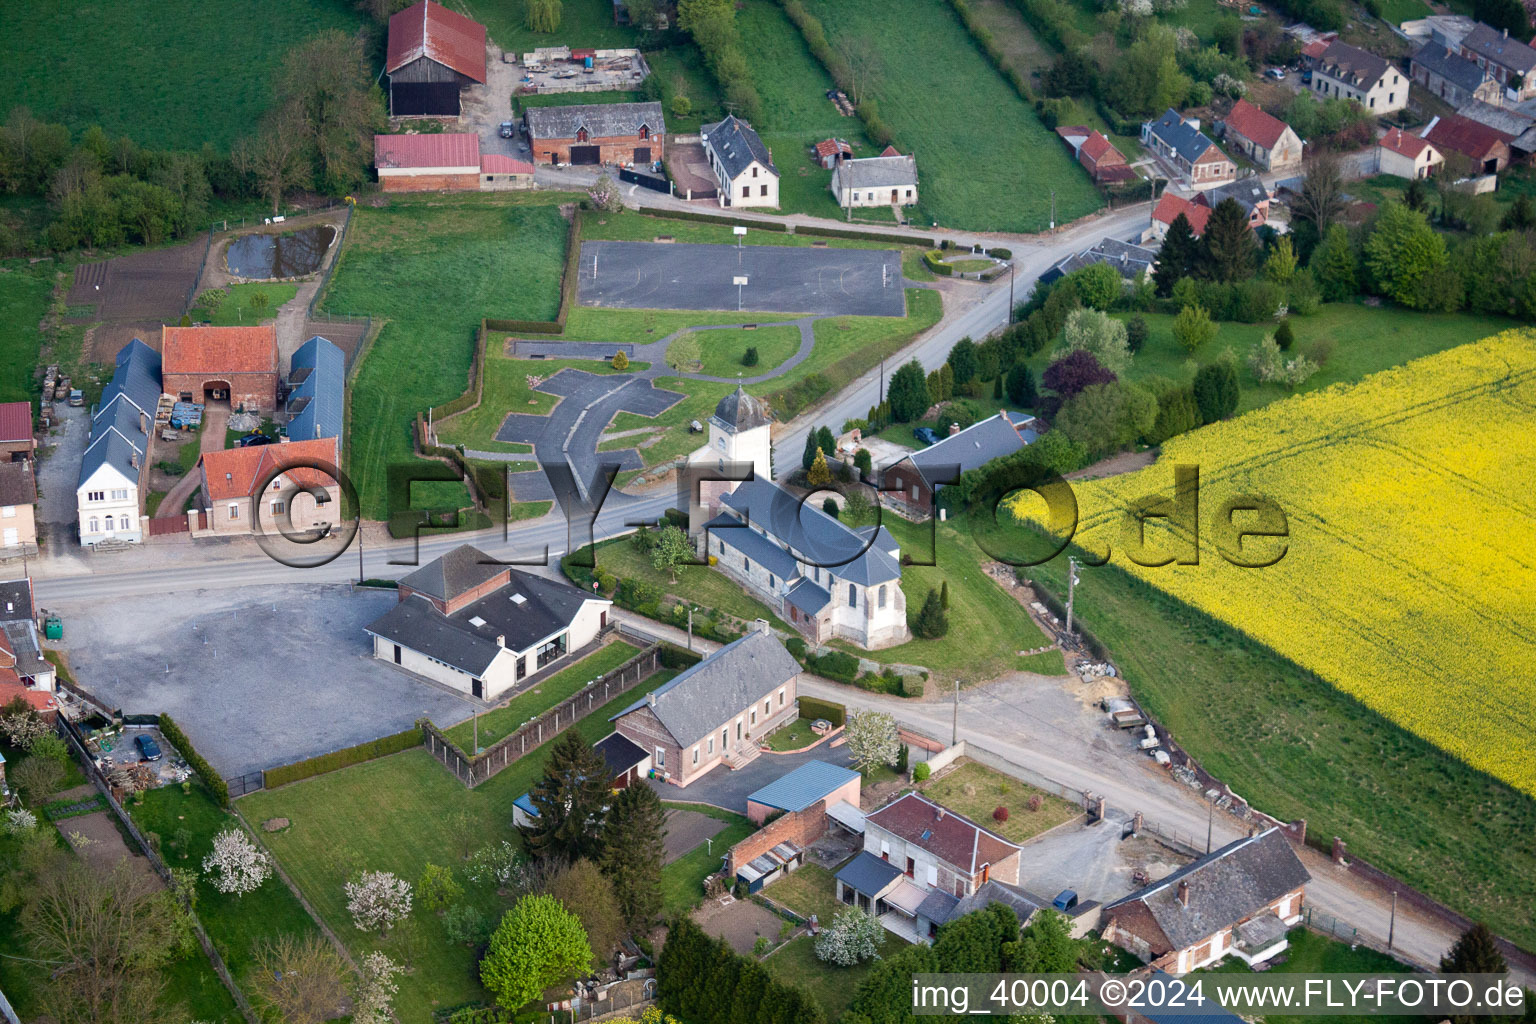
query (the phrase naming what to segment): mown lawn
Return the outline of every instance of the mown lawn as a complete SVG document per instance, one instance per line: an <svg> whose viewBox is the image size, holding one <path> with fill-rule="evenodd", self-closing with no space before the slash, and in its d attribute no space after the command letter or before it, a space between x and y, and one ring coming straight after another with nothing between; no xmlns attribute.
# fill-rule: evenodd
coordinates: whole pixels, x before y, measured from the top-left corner
<svg viewBox="0 0 1536 1024"><path fill-rule="evenodd" d="M189 312L190 319L195 322L206 322L216 326L228 326L257 324L275 319L280 307L293 299L297 292L297 286L292 284L244 283L232 285L222 289L211 289L200 294ZM259 294L265 299L256 299Z"/></svg>
<svg viewBox="0 0 1536 1024"><path fill-rule="evenodd" d="M810 0L806 7L821 20L834 47L856 38L872 52L874 66L867 88L900 151L917 153L922 207L943 227L1012 232L1040 231L1049 225L1053 190L1058 224L1095 212L1103 203L1086 175L1069 152L983 56L950 6L925 0L842 0ZM913 40L921 40L921 56L914 55Z"/></svg>
<svg viewBox="0 0 1536 1024"><path fill-rule="evenodd" d="M197 151L206 141L225 151L236 138L254 134L254 126L271 102L271 79L289 48L323 30L336 28L351 36L365 25L359 9L347 0L276 0L260 4L210 4L187 0L123 0L113 3L55 0L49 3L0 5L0 65L11 69L0 85L0 111L24 105L43 120L63 122L76 132L97 123L111 136L127 135L143 146Z"/></svg>
<svg viewBox="0 0 1536 1024"><path fill-rule="evenodd" d="M491 451L531 452L531 445L496 441L495 436L509 413L548 415L561 400L559 395L531 387L527 379L533 374L547 380L563 369L572 368L594 374L611 374L615 372L609 363L601 360L555 359L528 360L508 358L500 354L506 338L493 335L488 342L485 364L485 383L480 406L440 423L437 430L439 440L449 444L461 443L472 449ZM631 369L644 369L648 363L631 364ZM594 355L599 354L600 346L594 346Z"/></svg>
<svg viewBox="0 0 1536 1024"><path fill-rule="evenodd" d="M1526 947L1536 941L1536 925L1527 909L1536 903L1536 851L1526 839L1536 830L1536 800L1475 770L1245 636L1111 566L1083 571L1075 595L1077 620L1104 643L1133 693L1202 765L1263 811L1284 820L1306 818L1315 843L1343 837L1353 853ZM968 517L952 521L951 529L974 529L991 550L1023 561L1041 554L1036 538L1019 526L974 522ZM1024 571L1060 598L1065 598L1065 554Z"/></svg>
<svg viewBox="0 0 1536 1024"><path fill-rule="evenodd" d="M638 649L621 641L615 641L548 678L499 707L478 716L478 722L466 721L446 730L447 735L465 751L471 753L477 729L480 746L485 747L514 732L526 722L544 713L579 690L589 682L622 664L639 653Z"/></svg>
<svg viewBox="0 0 1536 1024"><path fill-rule="evenodd" d="M1027 784L1003 775L977 762L967 762L921 787L928 797L1016 843L1022 843L1077 816L1080 812L1077 807ZM1007 821L997 821L993 814L999 806L1008 810ZM1028 803L1036 796L1041 798L1040 810L1030 811Z"/></svg>
<svg viewBox="0 0 1536 1024"><path fill-rule="evenodd" d="M745 816L711 806L688 803L670 804L666 807L698 812L728 823L725 829L693 850L663 867L661 882L663 898L663 916L668 918L696 907L703 899L703 882L706 877L721 870L723 857L730 848L757 830Z"/></svg>
<svg viewBox="0 0 1536 1024"><path fill-rule="evenodd" d="M1065 669L1059 650L1020 658L1016 652L1041 647L1048 641L1021 604L982 571L981 564L987 557L969 536L952 523L911 523L894 515L886 515L880 520L914 562L902 568L902 589L906 597L909 622L916 617L930 589L937 590L947 581L949 590L948 633L940 639L913 638L905 644L867 652L837 640L833 645L882 664L898 663L927 666L936 681L947 685L956 678L967 686L1019 670L1059 676Z"/></svg>
<svg viewBox="0 0 1536 1024"><path fill-rule="evenodd" d="M341 313L366 313L386 322L359 369L350 390L348 468L368 519L382 519L409 507L407 496L387 494L387 466L412 463L411 426L419 412L460 395L466 385L479 321L486 316L550 320L557 312L567 224L555 206L559 194L528 193L523 195L442 197L396 201L382 208L360 207L356 212L335 273L323 300L325 310Z"/></svg>
<svg viewBox="0 0 1536 1024"><path fill-rule="evenodd" d="M378 948L398 959L410 953L412 972L401 977L394 1010L401 1021L429 1020L432 1010L490 998L479 983L478 966L472 950L448 942L439 917L418 910L413 934L395 934L385 940L353 927L341 886L357 870L389 870L415 884L427 862L453 868L470 901L494 924L509 905L491 889L471 885L462 873L466 852L506 840L520 845L520 837L512 825L512 802L542 774L545 757L536 750L472 791L463 786L422 747L273 790L259 792L240 799L239 810L252 824L274 817L290 818L290 828L263 837L311 903L356 956ZM579 721L574 728L591 743L613 731L607 718L676 675L673 670L663 670ZM472 831L468 849L446 832L446 824L466 817Z"/></svg>
<svg viewBox="0 0 1536 1024"><path fill-rule="evenodd" d="M0 274L0 401L33 401L35 411L37 396L32 385L32 377L42 340L38 327L48 308L53 282L53 264L45 263L34 266L19 260L0 263L5 272Z"/></svg>
<svg viewBox="0 0 1536 1024"><path fill-rule="evenodd" d="M1239 359L1240 398L1238 412L1249 411L1291 394L1315 390L1332 384L1357 381L1370 374L1423 356L1484 338L1513 326L1507 319L1466 314L1423 313L1391 306L1371 307L1353 303L1328 303L1312 316L1291 317L1295 340L1290 354L1306 353L1313 344L1325 340L1333 343L1331 354L1321 370L1295 392L1276 384L1259 384L1247 368L1246 359L1255 343L1274 329L1273 323L1249 324L1222 322L1214 339L1190 354L1172 338L1173 315L1144 313L1149 329L1148 341L1134 359L1127 379L1139 380L1158 375L1174 379L1185 379L1187 361L1210 362L1230 346ZM1038 375L1051 361L1049 349L1029 360Z"/></svg>
<svg viewBox="0 0 1536 1024"><path fill-rule="evenodd" d="M799 328L792 326L770 326L751 329L728 329L696 332L694 336L699 344L702 364L697 372L715 376L740 376L749 377L769 372L798 351L801 339ZM748 347L757 348L758 360L755 365L747 366L743 360Z"/></svg>
<svg viewBox="0 0 1536 1024"><path fill-rule="evenodd" d="M503 0L466 0L464 6L471 17L485 26L490 39L510 53L521 54L537 48L565 45L595 48L622 48L637 46L638 33L633 27L615 25L611 0L563 0L558 30L554 33L535 33L524 25L524 5Z"/></svg>
<svg viewBox="0 0 1536 1024"><path fill-rule="evenodd" d="M762 891L764 896L790 909L805 918L815 915L822 926L828 926L841 906L835 898L836 888L834 873L814 863L807 863L795 871L765 887Z"/></svg>
<svg viewBox="0 0 1536 1024"><path fill-rule="evenodd" d="M770 735L765 742L772 750L789 751L799 750L810 745L820 738L811 729L809 720L801 718L793 720Z"/></svg>
<svg viewBox="0 0 1536 1024"><path fill-rule="evenodd" d="M221 894L203 876L198 883L197 913L239 984L257 968L256 950L263 941L274 940L283 934L304 935L318 931L316 924L285 884L274 875L254 891L243 896ZM201 872L203 859L211 852L214 837L225 829L240 827L234 815L222 810L202 786L194 785L190 794L184 794L179 787L165 787L146 793L143 805L128 804L130 813L143 832L159 835L162 855L170 866ZM186 836L177 836L183 828Z"/></svg>
<svg viewBox="0 0 1536 1024"><path fill-rule="evenodd" d="M677 583L672 582L668 573L653 568L648 555L635 548L628 535L597 545L595 559L597 568L620 579L635 579L703 607L714 609L747 621L765 617L777 623L777 619L763 604L751 597L737 584L716 570L700 565L685 565L677 567Z"/></svg>

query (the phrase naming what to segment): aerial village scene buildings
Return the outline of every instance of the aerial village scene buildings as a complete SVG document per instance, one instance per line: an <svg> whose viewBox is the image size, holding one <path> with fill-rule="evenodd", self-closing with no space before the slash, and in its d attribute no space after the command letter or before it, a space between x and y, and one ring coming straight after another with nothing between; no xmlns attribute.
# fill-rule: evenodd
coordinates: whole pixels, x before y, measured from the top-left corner
<svg viewBox="0 0 1536 1024"><path fill-rule="evenodd" d="M1484 974L1536 999L1536 572L1530 441L1536 429L1536 9L1511 0L1447 6L1418 0L1030 0L229 0L56 0L0 13L0 1022L11 1024L490 1024L869 1024L923 1015L921 976L1045 975L1092 986ZM985 1014L1172 1024L1165 1009L1031 1004ZM1212 998L1206 1024L1270 1016ZM1308 1019L1365 1016L1362 1006L1307 1007ZM1393 1016L1478 1020L1442 1005Z"/></svg>

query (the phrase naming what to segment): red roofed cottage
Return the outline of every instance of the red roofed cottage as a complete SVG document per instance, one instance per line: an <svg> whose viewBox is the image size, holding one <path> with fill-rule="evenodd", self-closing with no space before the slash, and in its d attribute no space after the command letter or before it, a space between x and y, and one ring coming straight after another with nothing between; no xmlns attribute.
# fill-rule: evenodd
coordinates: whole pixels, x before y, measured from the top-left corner
<svg viewBox="0 0 1536 1024"><path fill-rule="evenodd" d="M1294 131L1283 122L1243 99L1239 99L1225 119L1226 137L1231 144L1261 168L1273 171L1293 168L1300 165L1302 158L1302 143Z"/></svg>
<svg viewBox="0 0 1536 1024"><path fill-rule="evenodd" d="M339 484L330 474L337 465L337 438L327 438L207 452L202 457L201 498L211 511L210 528L216 534L301 533L339 522L342 514ZM255 529L259 514L260 530Z"/></svg>
<svg viewBox="0 0 1536 1024"><path fill-rule="evenodd" d="M1429 177L1444 161L1442 154L1428 141L1394 126L1380 139L1378 151L1380 172L1410 179L1423 179Z"/></svg>
<svg viewBox="0 0 1536 1024"><path fill-rule="evenodd" d="M460 116L460 90L467 85L486 82L486 32L485 27L431 0L422 0L390 17L385 71L389 78L389 103L391 116Z"/></svg>
<svg viewBox="0 0 1536 1024"><path fill-rule="evenodd" d="M278 379L278 352L275 325L230 327L162 327L162 369L163 391L183 401L228 401L232 409L267 412L275 410Z"/></svg>

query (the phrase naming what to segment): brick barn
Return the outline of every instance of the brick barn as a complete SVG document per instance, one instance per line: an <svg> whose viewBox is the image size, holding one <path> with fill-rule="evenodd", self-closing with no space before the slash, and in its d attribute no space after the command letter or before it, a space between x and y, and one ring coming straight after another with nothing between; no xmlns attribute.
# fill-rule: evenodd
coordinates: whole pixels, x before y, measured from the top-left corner
<svg viewBox="0 0 1536 1024"><path fill-rule="evenodd" d="M481 159L478 135L470 133L443 133L445 134L375 135L375 164L381 189L386 192L404 191L477 190L480 185Z"/></svg>
<svg viewBox="0 0 1536 1024"><path fill-rule="evenodd" d="M162 332L162 376L164 392L186 402L228 401L232 409L270 413L275 410L279 374L278 351L275 325L232 327L163 327Z"/></svg>
<svg viewBox="0 0 1536 1024"><path fill-rule="evenodd" d="M419 116L458 117L461 111L460 92L463 87L486 82L486 29L481 25L431 0L422 0L390 17L385 72L389 79L389 112L392 117Z"/></svg>
<svg viewBox="0 0 1536 1024"><path fill-rule="evenodd" d="M537 107L526 110L524 116L535 163L590 165L604 164L643 165L664 159L663 140L665 128L661 104L657 102Z"/></svg>

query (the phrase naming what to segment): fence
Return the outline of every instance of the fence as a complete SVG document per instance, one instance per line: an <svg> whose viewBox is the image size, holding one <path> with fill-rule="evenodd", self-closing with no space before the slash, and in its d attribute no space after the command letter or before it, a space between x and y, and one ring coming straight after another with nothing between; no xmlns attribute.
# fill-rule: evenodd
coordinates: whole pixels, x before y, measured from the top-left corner
<svg viewBox="0 0 1536 1024"><path fill-rule="evenodd" d="M0 991L0 1018L9 1024L20 1024L18 1016L4 995L3 991Z"/></svg>
<svg viewBox="0 0 1536 1024"><path fill-rule="evenodd" d="M620 666L595 680L556 706L474 756L467 754L429 720L422 723L427 749L467 787L473 788L498 774L526 754L569 727L592 710L634 687L657 671L660 666L660 644L654 644Z"/></svg>
<svg viewBox="0 0 1536 1024"><path fill-rule="evenodd" d="M640 173L628 168L620 168L618 174L620 181L639 185L650 190L669 195L671 191L671 184L667 178L644 174Z"/></svg>
<svg viewBox="0 0 1536 1024"><path fill-rule="evenodd" d="M113 794L110 784L87 751L83 737L79 734L76 725L62 716L58 716L59 729L70 744L84 767L87 776L104 797L123 828L133 839L162 880L174 890L170 870ZM220 979L231 994L242 1014L250 1024L261 1024L249 1001L235 983L222 958L213 945L194 909L190 905L186 907L196 938Z"/></svg>
<svg viewBox="0 0 1536 1024"><path fill-rule="evenodd" d="M238 776L225 778L231 799L237 798L250 793L259 791L264 788L264 772L257 771Z"/></svg>
<svg viewBox="0 0 1536 1024"><path fill-rule="evenodd" d="M1188 856L1201 857L1207 852L1204 838L1153 822L1142 819L1141 831L1154 835L1164 844Z"/></svg>
<svg viewBox="0 0 1536 1024"><path fill-rule="evenodd" d="M201 281L211 249L214 233L211 224L207 234L207 240L204 253L196 273L189 288L183 309L183 316L189 312L196 298L198 286Z"/></svg>

